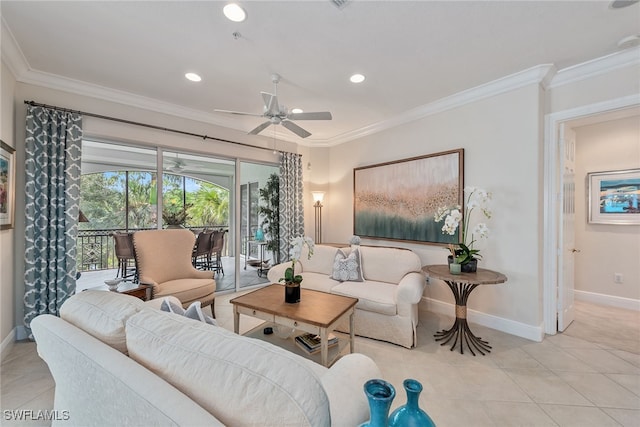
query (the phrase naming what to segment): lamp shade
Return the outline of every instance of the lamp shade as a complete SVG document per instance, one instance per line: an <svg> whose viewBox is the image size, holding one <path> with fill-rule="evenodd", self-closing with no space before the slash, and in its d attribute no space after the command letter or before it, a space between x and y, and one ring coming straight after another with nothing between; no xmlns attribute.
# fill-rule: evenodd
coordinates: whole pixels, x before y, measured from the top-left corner
<svg viewBox="0 0 640 427"><path fill-rule="evenodd" d="M313 191L312 194L314 203L322 203L324 196L325 193L322 191Z"/></svg>

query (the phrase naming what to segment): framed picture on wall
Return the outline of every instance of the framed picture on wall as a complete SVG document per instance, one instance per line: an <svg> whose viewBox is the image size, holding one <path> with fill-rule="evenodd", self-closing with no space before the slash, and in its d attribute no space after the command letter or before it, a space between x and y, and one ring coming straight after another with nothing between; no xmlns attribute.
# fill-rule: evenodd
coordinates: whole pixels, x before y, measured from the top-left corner
<svg viewBox="0 0 640 427"><path fill-rule="evenodd" d="M434 217L437 209L443 206L463 205L463 193L464 149L456 149L402 160L354 168L354 234L363 237L378 239L408 241L431 244L446 244L460 241L457 233L452 236L441 233L442 223L436 223Z"/></svg>
<svg viewBox="0 0 640 427"><path fill-rule="evenodd" d="M640 169L588 173L587 176L589 192L588 197L589 223L600 224L635 225L640 225Z"/></svg>
<svg viewBox="0 0 640 427"><path fill-rule="evenodd" d="M14 205L15 197L15 150L7 144L0 140L0 229L9 229L14 227L14 215L15 209Z"/></svg>

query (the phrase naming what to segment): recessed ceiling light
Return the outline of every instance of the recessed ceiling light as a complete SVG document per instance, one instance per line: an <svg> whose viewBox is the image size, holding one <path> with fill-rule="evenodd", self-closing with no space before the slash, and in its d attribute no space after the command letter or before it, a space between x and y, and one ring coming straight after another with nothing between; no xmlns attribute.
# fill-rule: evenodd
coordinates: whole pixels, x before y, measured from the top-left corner
<svg viewBox="0 0 640 427"><path fill-rule="evenodd" d="M243 22L246 18L246 12L242 7L235 3L231 3L224 6L223 11L224 15L230 20L234 22Z"/></svg>
<svg viewBox="0 0 640 427"><path fill-rule="evenodd" d="M303 113L303 110L299 108L295 108L291 110L291 113L298 114Z"/></svg>
<svg viewBox="0 0 640 427"><path fill-rule="evenodd" d="M365 80L365 76L361 74L355 74L350 77L350 81L353 83L360 83L364 81Z"/></svg>
<svg viewBox="0 0 640 427"><path fill-rule="evenodd" d="M199 75L195 73L189 72L190 73L186 73L185 76L188 80L195 82L199 82L202 80L200 76Z"/></svg>

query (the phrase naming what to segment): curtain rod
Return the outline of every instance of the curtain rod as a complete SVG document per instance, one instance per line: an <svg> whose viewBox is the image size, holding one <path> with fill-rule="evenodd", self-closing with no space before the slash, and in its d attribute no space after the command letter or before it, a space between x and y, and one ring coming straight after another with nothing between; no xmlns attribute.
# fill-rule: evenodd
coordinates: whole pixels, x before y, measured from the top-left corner
<svg viewBox="0 0 640 427"><path fill-rule="evenodd" d="M273 149L256 146L250 144L213 137L205 135L154 125L108 116L60 107L51 105L43 104L25 100L24 103L31 106L47 108L65 112L80 114L86 116L133 125L142 127L185 135L204 139L202 141L209 139L221 142L243 146L256 149L272 151Z"/></svg>

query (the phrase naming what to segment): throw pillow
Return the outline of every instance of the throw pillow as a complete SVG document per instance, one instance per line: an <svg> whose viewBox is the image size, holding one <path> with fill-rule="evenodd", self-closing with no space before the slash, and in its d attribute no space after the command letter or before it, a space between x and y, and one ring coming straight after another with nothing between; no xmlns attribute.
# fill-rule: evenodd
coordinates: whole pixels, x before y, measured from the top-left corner
<svg viewBox="0 0 640 427"><path fill-rule="evenodd" d="M201 301L195 301L185 310L180 306L173 303L167 298L164 298L161 305L161 311L169 312L184 316L191 319L196 320L207 323L212 325L217 326L216 320L204 314L201 308Z"/></svg>
<svg viewBox="0 0 640 427"><path fill-rule="evenodd" d="M340 249L337 251L334 259L333 270L331 277L332 279L340 281L355 281L360 282L364 281L362 272L360 251L359 248L353 248L348 256Z"/></svg>

